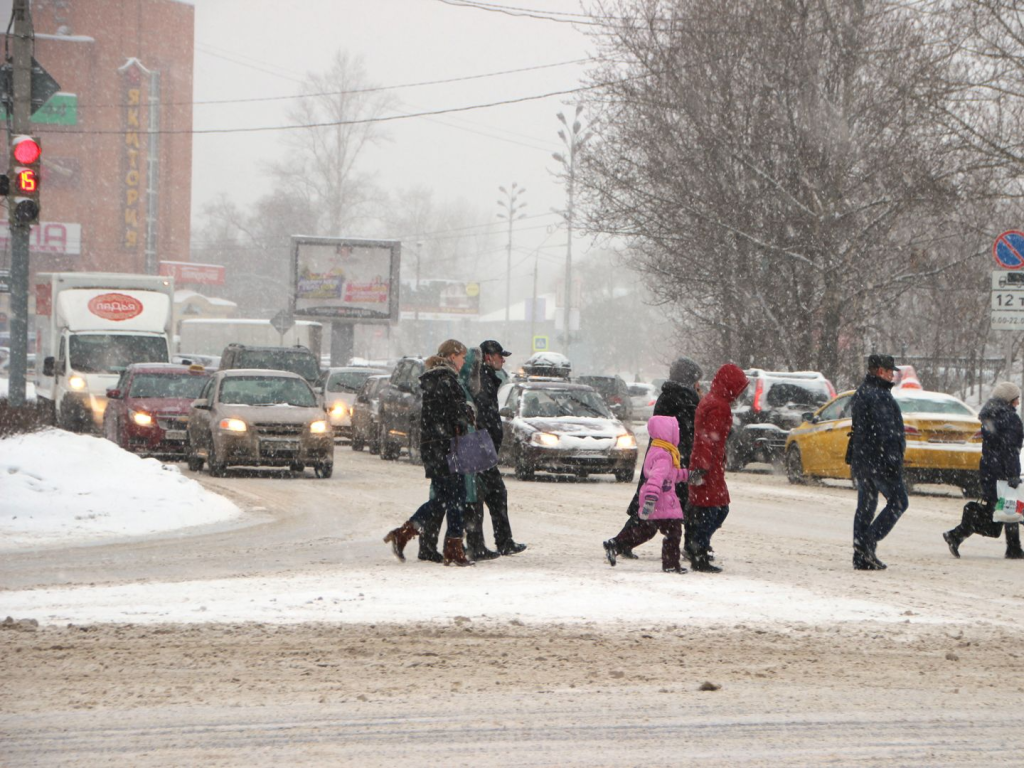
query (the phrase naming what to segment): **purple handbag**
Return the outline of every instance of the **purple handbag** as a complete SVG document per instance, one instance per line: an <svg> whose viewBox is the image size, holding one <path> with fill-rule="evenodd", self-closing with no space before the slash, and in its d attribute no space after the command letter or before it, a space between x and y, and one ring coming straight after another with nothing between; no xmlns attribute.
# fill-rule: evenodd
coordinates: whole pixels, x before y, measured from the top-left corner
<svg viewBox="0 0 1024 768"><path fill-rule="evenodd" d="M492 439L487 431L481 429L452 439L451 448L446 458L449 469L453 474L473 474L484 471L497 466L498 458Z"/></svg>

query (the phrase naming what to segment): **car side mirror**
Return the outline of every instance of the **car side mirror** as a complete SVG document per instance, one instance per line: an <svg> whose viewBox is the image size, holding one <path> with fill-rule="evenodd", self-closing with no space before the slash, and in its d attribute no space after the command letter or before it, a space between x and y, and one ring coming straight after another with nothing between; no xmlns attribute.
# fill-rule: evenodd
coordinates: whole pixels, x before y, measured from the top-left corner
<svg viewBox="0 0 1024 768"><path fill-rule="evenodd" d="M510 407L504 407L499 410L499 415L503 418L513 418L515 414L514 410Z"/></svg>
<svg viewBox="0 0 1024 768"><path fill-rule="evenodd" d="M110 399L121 399L121 390L114 388L106 390L106 396Z"/></svg>
<svg viewBox="0 0 1024 768"><path fill-rule="evenodd" d="M49 356L44 358L43 371L43 376L51 377L55 375L55 357Z"/></svg>
<svg viewBox="0 0 1024 768"><path fill-rule="evenodd" d="M801 417L804 421L816 424L817 420L813 412L804 412Z"/></svg>
<svg viewBox="0 0 1024 768"><path fill-rule="evenodd" d="M365 404L369 402L369 398L364 394L359 394L356 398L356 402Z"/></svg>
<svg viewBox="0 0 1024 768"><path fill-rule="evenodd" d="M194 408L204 410L210 410L211 406L208 399L204 398L200 398L193 401L192 406Z"/></svg>

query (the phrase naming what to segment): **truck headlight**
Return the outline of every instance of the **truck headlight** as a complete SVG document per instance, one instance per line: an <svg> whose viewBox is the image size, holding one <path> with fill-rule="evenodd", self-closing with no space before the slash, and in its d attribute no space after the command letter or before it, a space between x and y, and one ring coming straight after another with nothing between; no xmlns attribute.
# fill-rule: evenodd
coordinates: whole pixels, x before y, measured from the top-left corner
<svg viewBox="0 0 1024 768"><path fill-rule="evenodd" d="M68 380L68 386L74 390L82 390L86 388L86 382L84 378L78 375L72 375Z"/></svg>
<svg viewBox="0 0 1024 768"><path fill-rule="evenodd" d="M632 449L637 447L635 436L629 433L625 433L617 436L616 447L618 449Z"/></svg>
<svg viewBox="0 0 1024 768"><path fill-rule="evenodd" d="M312 434L323 434L327 432L328 426L326 421L322 420L318 420L311 423L309 429Z"/></svg>
<svg viewBox="0 0 1024 768"><path fill-rule="evenodd" d="M247 432L247 426L244 421L239 419L229 418L227 419L222 419L219 424L219 427L223 430L234 432Z"/></svg>
<svg viewBox="0 0 1024 768"><path fill-rule="evenodd" d="M151 426L153 422L153 417L149 414L144 412L130 411L131 417L135 424L145 427Z"/></svg>
<svg viewBox="0 0 1024 768"><path fill-rule="evenodd" d="M556 446L559 442L559 436L555 434L540 432L535 432L531 437L531 442L535 444L547 447L551 447Z"/></svg>

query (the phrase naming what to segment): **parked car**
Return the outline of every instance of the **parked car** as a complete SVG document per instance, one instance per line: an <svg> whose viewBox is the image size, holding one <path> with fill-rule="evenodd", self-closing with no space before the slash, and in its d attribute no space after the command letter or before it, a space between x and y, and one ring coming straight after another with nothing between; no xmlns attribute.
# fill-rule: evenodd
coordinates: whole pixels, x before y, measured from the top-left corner
<svg viewBox="0 0 1024 768"><path fill-rule="evenodd" d="M221 370L211 377L191 407L187 431L186 457L190 471L200 471L205 461L212 476L222 476L228 466L259 466L290 467L292 471L301 472L307 466L313 466L317 477L326 478L332 475L334 447L333 431L325 411L307 381L297 374L285 371L256 369Z"/></svg>
<svg viewBox="0 0 1024 768"><path fill-rule="evenodd" d="M576 377L576 382L593 387L602 397L614 416L628 426L632 425L633 415L632 403L626 382L620 377L616 375L587 375Z"/></svg>
<svg viewBox="0 0 1024 768"><path fill-rule="evenodd" d="M418 379L425 369L424 359L417 357L403 357L398 362L380 398L378 418L378 438L380 458L386 460L398 459L402 449L406 448L412 463L420 463L419 442L420 415L422 404L422 392Z"/></svg>
<svg viewBox="0 0 1024 768"><path fill-rule="evenodd" d="M246 369L260 369L289 371L300 375L311 385L320 377L320 367L316 355L306 347L299 345L289 347L279 346L252 346L241 344L230 344L221 352L219 370Z"/></svg>
<svg viewBox="0 0 1024 768"><path fill-rule="evenodd" d="M357 394L367 379L373 375L386 374L386 370L363 367L346 366L330 368L322 372L314 387L314 391L320 394L334 430L335 440L352 437L352 416Z"/></svg>
<svg viewBox="0 0 1024 768"><path fill-rule="evenodd" d="M914 389L892 390L902 413L906 438L904 473L908 483L929 483L950 484L961 488L965 496L975 498L980 494L978 479L982 442L981 425L974 411L959 399L943 393ZM786 442L785 464L789 482L800 483L819 478L850 479L850 469L845 460L852 420L850 411L854 390L843 393L812 413L805 413L802 424L790 432Z"/></svg>
<svg viewBox="0 0 1024 768"><path fill-rule="evenodd" d="M379 408L381 396L388 385L390 379L389 375L368 376L356 397L351 416L351 445L353 450L360 451L366 446L371 454L378 454L380 450L379 433Z"/></svg>
<svg viewBox="0 0 1024 768"><path fill-rule="evenodd" d="M568 379L572 371L571 361L564 355L554 352L540 352L532 354L513 375L516 378L544 377L558 379Z"/></svg>
<svg viewBox="0 0 1024 768"><path fill-rule="evenodd" d="M727 441L726 449L727 469L739 470L752 462L781 464L789 431L802 423L804 413L817 408L836 395L830 381L818 372L778 372L753 369L745 371L750 383L733 404L733 427Z"/></svg>
<svg viewBox="0 0 1024 768"><path fill-rule="evenodd" d="M522 480L533 479L537 471L575 474L580 477L604 473L613 474L618 482L632 482L638 454L635 436L623 423L614 417L599 394L588 385L544 378L540 379L513 379L497 392L504 433L499 459L502 464L514 467L516 477Z"/></svg>
<svg viewBox="0 0 1024 768"><path fill-rule="evenodd" d="M660 390L655 388L653 384L641 383L628 384L628 392L632 407L633 417L645 423L651 418Z"/></svg>
<svg viewBox="0 0 1024 768"><path fill-rule="evenodd" d="M115 387L107 390L107 403L103 417L103 435L126 451L160 458L182 460L184 456L188 422L191 404L197 397L212 375L201 365L183 365L167 363L130 364L121 375Z"/></svg>

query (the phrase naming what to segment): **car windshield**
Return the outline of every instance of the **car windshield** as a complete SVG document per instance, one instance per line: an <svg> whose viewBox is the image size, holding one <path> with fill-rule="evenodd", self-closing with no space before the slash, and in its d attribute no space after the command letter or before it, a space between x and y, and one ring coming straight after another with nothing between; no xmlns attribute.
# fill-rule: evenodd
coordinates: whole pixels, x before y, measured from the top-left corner
<svg viewBox="0 0 1024 768"><path fill-rule="evenodd" d="M791 403L796 405L809 406L817 406L825 403L832 397L825 381L770 381L765 382L765 401L769 406L776 407Z"/></svg>
<svg viewBox="0 0 1024 768"><path fill-rule="evenodd" d="M167 341L163 337L104 334L91 334L89 335L71 335L69 345L69 360L71 369L83 373L121 373L132 363L145 363L168 362Z"/></svg>
<svg viewBox="0 0 1024 768"><path fill-rule="evenodd" d="M251 349L242 351L239 356L238 365L233 367L279 370L295 373L310 381L314 381L319 375L319 367L315 357L311 354L286 349L276 350L261 350Z"/></svg>
<svg viewBox="0 0 1024 768"><path fill-rule="evenodd" d="M974 416L973 412L966 405L955 399L921 397L907 398L896 397L896 400L903 414L933 414Z"/></svg>
<svg viewBox="0 0 1024 768"><path fill-rule="evenodd" d="M652 393L653 389L650 385L644 384L640 384L636 385L629 385L628 392L631 397L645 397Z"/></svg>
<svg viewBox="0 0 1024 768"><path fill-rule="evenodd" d="M592 376L582 376L577 379L580 384L585 384L594 388L603 395L608 396L615 394L616 390L616 380L610 377Z"/></svg>
<svg viewBox="0 0 1024 768"><path fill-rule="evenodd" d="M328 392L346 392L351 393L358 392L369 376L381 373L378 371L368 369L363 371L345 371L332 374L329 379L326 390Z"/></svg>
<svg viewBox="0 0 1024 768"><path fill-rule="evenodd" d="M564 390L546 389L544 390L529 390L523 393L521 411L523 418L592 417L613 418L603 400L594 392L586 390Z"/></svg>
<svg viewBox="0 0 1024 768"><path fill-rule="evenodd" d="M195 399L199 397L202 389L209 377L201 374L139 374L134 377L131 383L128 396L134 398L162 398Z"/></svg>
<svg viewBox="0 0 1024 768"><path fill-rule="evenodd" d="M300 379L285 377L232 376L224 378L220 387L220 403L225 404L257 406L287 405L302 407L315 407L317 403L315 396L307 383Z"/></svg>

